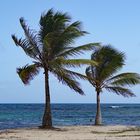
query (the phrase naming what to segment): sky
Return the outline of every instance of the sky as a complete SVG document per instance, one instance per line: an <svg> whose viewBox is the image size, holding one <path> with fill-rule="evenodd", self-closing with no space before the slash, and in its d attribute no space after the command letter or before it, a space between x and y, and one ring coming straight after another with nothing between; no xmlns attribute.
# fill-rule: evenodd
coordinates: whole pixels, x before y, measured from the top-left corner
<svg viewBox="0 0 140 140"><path fill-rule="evenodd" d="M27 64L31 64L32 60L26 56L21 48L15 46L14 42L11 38L11 34L15 34L19 37L24 37L23 32L19 23L19 18L23 16L26 20L26 22L32 29L39 30L39 20L42 13L47 12L50 8L54 8L55 11L67 12L72 18L72 21L80 20L83 24L83 29L91 33L76 41L75 46L93 42L100 42L105 45L110 44L119 50L126 54L126 60L124 68L119 72L135 72L140 73L140 62L139 64L140 56L140 0L31 0L27 1L23 0L0 0L0 18L1 16L0 25L0 103L44 103L44 78L43 71L40 71L40 74L27 86L24 85L19 78L16 72L16 68L21 67ZM96 103L96 95L93 87L89 83L85 81L81 81L82 88L85 92L84 96L79 95L64 85L58 82L56 78L51 75L50 79L51 101L53 103ZM140 103L140 85L131 88L136 95L136 97L130 98L126 98L104 91L101 96L101 103ZM87 53L82 57L89 58L91 53ZM80 70L83 72L83 69Z"/></svg>

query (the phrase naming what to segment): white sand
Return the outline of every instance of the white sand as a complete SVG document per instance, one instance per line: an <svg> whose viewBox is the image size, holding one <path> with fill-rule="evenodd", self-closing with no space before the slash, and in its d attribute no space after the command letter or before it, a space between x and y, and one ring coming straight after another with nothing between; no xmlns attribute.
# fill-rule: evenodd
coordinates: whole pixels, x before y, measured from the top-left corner
<svg viewBox="0 0 140 140"><path fill-rule="evenodd" d="M0 133L0 140L140 140L140 128L137 128L133 126L129 127L131 126L71 126L69 127L58 127L57 129L51 130L44 130L36 128L28 129L30 128L18 129L2 131Z"/></svg>

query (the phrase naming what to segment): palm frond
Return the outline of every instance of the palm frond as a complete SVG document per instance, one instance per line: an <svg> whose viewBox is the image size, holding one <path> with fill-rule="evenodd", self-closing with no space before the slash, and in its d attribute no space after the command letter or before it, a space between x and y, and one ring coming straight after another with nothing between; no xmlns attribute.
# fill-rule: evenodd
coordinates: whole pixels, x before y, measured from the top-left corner
<svg viewBox="0 0 140 140"><path fill-rule="evenodd" d="M40 60L39 57L40 53L36 50L34 46L32 46L32 43L31 45L28 39L21 39L23 38L18 39L15 35L12 35L12 38L15 43L16 46L20 46L28 56L35 59Z"/></svg>
<svg viewBox="0 0 140 140"><path fill-rule="evenodd" d="M65 69L62 70L67 73L69 74L67 75L71 75L69 76L77 79L87 80L87 76L84 75L77 72Z"/></svg>
<svg viewBox="0 0 140 140"><path fill-rule="evenodd" d="M98 65L98 63L92 60L86 59L70 59L66 60L64 59L60 59L62 60L61 63L63 65L67 67L80 67L84 65L95 65L93 66Z"/></svg>
<svg viewBox="0 0 140 140"><path fill-rule="evenodd" d="M66 13L57 12L55 13L53 9L50 9L47 13L43 14L42 15L40 19L40 31L39 33L40 39L43 43L43 41L45 37L48 33L55 32L55 31L60 32L65 27L67 22L70 22L71 17Z"/></svg>
<svg viewBox="0 0 140 140"><path fill-rule="evenodd" d="M117 95L121 95L125 97L133 97L136 95L129 89L118 86L108 86L104 88L110 92L113 92L117 94Z"/></svg>
<svg viewBox="0 0 140 140"><path fill-rule="evenodd" d="M101 47L92 54L91 59L98 62L98 66L96 66L96 74L99 80L102 81L109 77L110 77L119 70L121 69L124 64L124 60L125 58L124 53L120 52L113 48L109 45Z"/></svg>
<svg viewBox="0 0 140 140"><path fill-rule="evenodd" d="M48 43L51 44L52 51L52 55L58 57L60 53L61 55L63 51L64 52L68 50L69 48L73 48L71 47L70 47L74 42L76 39L77 38L78 38L84 35L85 33L86 35L86 32L81 30L80 28L80 24L82 24L78 21L77 21L73 23L64 27L64 29L59 32L57 31L51 32L51 36L52 35L51 37L50 35L51 41Z"/></svg>
<svg viewBox="0 0 140 140"><path fill-rule="evenodd" d="M40 22L39 21L40 25L40 30L39 34L40 38L40 42L43 42L44 38L48 33L52 31L52 24L53 20L52 20L54 12L53 9L49 9L51 10L48 10L48 12L44 14L41 15Z"/></svg>
<svg viewBox="0 0 140 140"><path fill-rule="evenodd" d="M31 48L30 44L27 39L21 39L23 38L18 39L15 35L12 35L12 39L13 39L16 45L16 46L20 46L29 57L34 58L37 56L33 53L32 52L32 46Z"/></svg>
<svg viewBox="0 0 140 140"><path fill-rule="evenodd" d="M34 65L27 65L21 68L17 68L17 72L20 78L25 85L29 84L29 83L39 72L39 68L37 64L32 64Z"/></svg>
<svg viewBox="0 0 140 140"><path fill-rule="evenodd" d="M56 70L53 69L51 72L57 77L60 82L62 82L62 84L64 84L68 86L73 90L76 92L77 92L82 95L84 94L83 90L80 88L80 84L77 82L75 78L71 77L71 76L67 71L66 74L63 70L59 69L60 70L56 69L58 70L54 69Z"/></svg>
<svg viewBox="0 0 140 140"><path fill-rule="evenodd" d="M22 48L28 56L33 57L31 58L39 59L40 52L38 42L37 35L34 31L29 29L29 28L26 24L24 18L20 18L20 23L24 31L25 35L25 39L20 38L19 40L15 35L12 35L12 39L13 39L16 45L22 47Z"/></svg>
<svg viewBox="0 0 140 140"><path fill-rule="evenodd" d="M66 66L63 66L63 62L61 65L61 63L57 61L54 61L49 63L49 69L51 73L53 70L60 70L60 68L62 72L63 70L63 72L68 74L71 78L76 79L74 78L78 79L87 80L87 76L86 76L82 74L68 69L64 68Z"/></svg>
<svg viewBox="0 0 140 140"><path fill-rule="evenodd" d="M27 37L30 43L31 44L33 44L31 45L36 47L37 45L38 47L37 42L37 36L36 32L32 30L27 26L23 17L20 18L20 23L23 30L24 30L24 35L25 33L26 39Z"/></svg>
<svg viewBox="0 0 140 140"><path fill-rule="evenodd" d="M88 43L90 44L86 44L81 46L71 48L71 49L61 53L62 54L57 55L60 57L62 57L66 58L70 56L75 56L85 53L85 51L89 51L93 50L97 47L100 47L100 43Z"/></svg>
<svg viewBox="0 0 140 140"><path fill-rule="evenodd" d="M46 46L50 48L48 49L52 51L51 52L50 56L52 57L56 56L56 57L63 52L67 51L69 47L75 40L77 38L86 34L88 32L81 30L81 22L77 21L70 24L66 23L71 21L70 20L69 16L65 13L64 14L59 12L58 11L55 15L52 9L51 12L48 13L50 13L48 17L48 14L44 15L41 19L42 22L40 23L42 24L39 36L41 36L41 41L43 42L45 41L47 45ZM50 28L47 26L51 26ZM50 24L48 23L51 22Z"/></svg>
<svg viewBox="0 0 140 140"><path fill-rule="evenodd" d="M140 84L140 75L136 73L124 73L117 75L109 79L108 82L110 82L111 85L120 86L126 86L126 85L130 86L138 84Z"/></svg>
<svg viewBox="0 0 140 140"><path fill-rule="evenodd" d="M57 59L50 61L49 64L50 67L54 66L54 68L57 67L61 68L62 67L69 67L67 68L74 67L72 68L80 67L84 65L98 65L97 62L92 61L94 60L82 59L66 59L68 60L61 58L57 58Z"/></svg>

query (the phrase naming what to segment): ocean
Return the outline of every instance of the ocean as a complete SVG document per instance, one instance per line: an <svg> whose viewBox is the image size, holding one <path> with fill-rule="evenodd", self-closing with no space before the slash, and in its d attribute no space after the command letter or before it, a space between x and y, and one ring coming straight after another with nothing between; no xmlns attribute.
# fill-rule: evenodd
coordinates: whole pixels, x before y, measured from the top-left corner
<svg viewBox="0 0 140 140"><path fill-rule="evenodd" d="M34 127L39 126L41 125L41 121L44 109L44 105L42 104L0 104L0 129L22 128L23 127ZM96 112L96 104L52 104L52 107L53 125L58 126L62 126L81 125L90 125L94 124L94 120ZM133 125L140 126L140 104L101 104L101 107L103 122L104 125Z"/></svg>

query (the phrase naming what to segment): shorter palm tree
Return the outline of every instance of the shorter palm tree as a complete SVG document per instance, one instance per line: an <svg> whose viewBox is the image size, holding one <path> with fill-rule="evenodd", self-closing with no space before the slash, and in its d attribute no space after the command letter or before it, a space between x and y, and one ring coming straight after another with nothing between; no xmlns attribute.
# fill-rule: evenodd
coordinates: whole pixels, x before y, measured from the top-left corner
<svg viewBox="0 0 140 140"><path fill-rule="evenodd" d="M97 109L95 121L95 125L101 125L102 123L101 111L100 106L100 92L101 94L104 88L110 92L113 92L117 94L117 95L121 95L125 97L131 97L136 95L131 91L131 90L126 87L127 86L135 85L140 83L140 75L136 73L132 73L128 72L127 73L123 73L116 75L114 74L120 70L124 64L125 57L123 53L118 51L110 46L109 45L107 46L102 46L102 47L97 49L91 56L91 60L97 61L98 63L98 65L94 66L90 66L86 68L86 74L88 78L89 81L95 89L97 96Z"/></svg>

